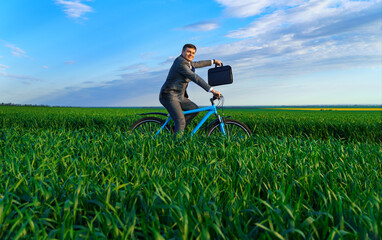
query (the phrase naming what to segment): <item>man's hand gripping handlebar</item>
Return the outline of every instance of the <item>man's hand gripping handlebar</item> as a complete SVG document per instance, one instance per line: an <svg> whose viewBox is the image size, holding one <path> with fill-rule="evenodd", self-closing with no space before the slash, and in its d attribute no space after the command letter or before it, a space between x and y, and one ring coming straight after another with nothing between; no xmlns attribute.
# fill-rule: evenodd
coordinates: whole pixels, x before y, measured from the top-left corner
<svg viewBox="0 0 382 240"><path fill-rule="evenodd" d="M214 98L219 99L221 95L221 93L213 89L212 88L211 92L214 96Z"/></svg>

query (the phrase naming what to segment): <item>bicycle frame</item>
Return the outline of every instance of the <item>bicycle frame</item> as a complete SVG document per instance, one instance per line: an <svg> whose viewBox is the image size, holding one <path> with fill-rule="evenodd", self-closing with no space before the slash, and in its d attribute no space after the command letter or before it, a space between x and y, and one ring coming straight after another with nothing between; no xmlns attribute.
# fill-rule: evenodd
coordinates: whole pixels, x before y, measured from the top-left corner
<svg viewBox="0 0 382 240"><path fill-rule="evenodd" d="M224 136L226 133L224 129L224 123L221 119L217 112L216 106L213 104L212 106L195 109L186 111L183 111L184 116L185 115L193 113L207 111L207 113L203 118L193 130L191 134L192 137L207 120L212 114L215 114L218 118L220 125L220 129ZM168 113L168 118L158 131L156 132L155 136L157 136L164 128L169 122L172 119L170 115Z"/></svg>

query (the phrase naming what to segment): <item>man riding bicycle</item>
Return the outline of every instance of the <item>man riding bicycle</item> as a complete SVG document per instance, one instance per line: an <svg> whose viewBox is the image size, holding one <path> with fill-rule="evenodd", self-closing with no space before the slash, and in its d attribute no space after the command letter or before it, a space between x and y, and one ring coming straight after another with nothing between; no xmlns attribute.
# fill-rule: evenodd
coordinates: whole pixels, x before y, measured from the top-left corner
<svg viewBox="0 0 382 240"><path fill-rule="evenodd" d="M182 132L186 127L198 113L189 114L185 117L182 111L197 109L198 107L195 103L188 99L188 95L186 90L189 82L193 81L208 92L211 92L215 97L219 98L221 94L215 90L199 76L195 72L195 68L199 68L213 65L214 64L221 66L222 62L218 60L209 60L193 62L197 48L192 44L184 44L181 55L175 59L173 64L169 71L169 73L165 82L161 89L159 99L161 103L167 110L174 121L175 127L175 134Z"/></svg>

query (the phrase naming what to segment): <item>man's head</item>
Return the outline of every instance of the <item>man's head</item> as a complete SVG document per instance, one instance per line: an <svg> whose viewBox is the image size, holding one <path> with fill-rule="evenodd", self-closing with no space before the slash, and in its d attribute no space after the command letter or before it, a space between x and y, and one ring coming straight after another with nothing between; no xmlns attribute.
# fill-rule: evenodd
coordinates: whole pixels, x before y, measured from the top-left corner
<svg viewBox="0 0 382 240"><path fill-rule="evenodd" d="M185 44L183 47L182 51L182 55L186 60L191 61L194 59L196 51L196 47L192 44Z"/></svg>

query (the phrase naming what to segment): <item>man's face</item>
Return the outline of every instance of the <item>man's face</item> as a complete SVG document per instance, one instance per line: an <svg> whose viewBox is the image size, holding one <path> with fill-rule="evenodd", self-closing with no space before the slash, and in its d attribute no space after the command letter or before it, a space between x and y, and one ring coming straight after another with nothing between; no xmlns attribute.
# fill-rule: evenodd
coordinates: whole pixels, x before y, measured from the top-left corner
<svg viewBox="0 0 382 240"><path fill-rule="evenodd" d="M182 49L182 55L186 60L191 61L194 59L196 50L192 48L187 48L183 51Z"/></svg>

